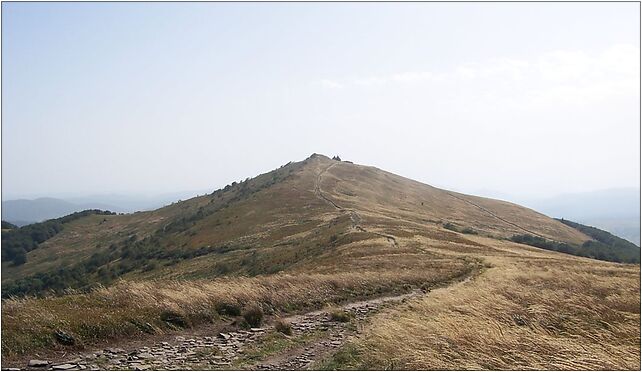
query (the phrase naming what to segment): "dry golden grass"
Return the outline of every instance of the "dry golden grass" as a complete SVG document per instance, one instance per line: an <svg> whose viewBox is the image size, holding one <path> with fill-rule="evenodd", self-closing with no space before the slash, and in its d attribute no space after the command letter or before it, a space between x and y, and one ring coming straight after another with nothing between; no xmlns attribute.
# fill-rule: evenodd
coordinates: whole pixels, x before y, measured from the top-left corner
<svg viewBox="0 0 642 372"><path fill-rule="evenodd" d="M140 326L148 322L158 332L168 327L160 318L161 312L170 311L179 314L191 325L218 320L217 308L222 304L228 304L244 308L257 303L269 312L288 312L321 307L328 303L334 303L356 298L403 292L413 287L424 286L432 287L468 273L474 266L462 261L456 261L442 267L435 267L431 270L406 270L402 272L380 271L367 271L327 274L282 274L249 278L243 277L210 280L159 282L122 282L114 286L97 290L86 294L72 294L56 297L11 299L2 301L2 356L18 355L43 348L54 347L53 331L60 329L72 335L82 344L140 333L145 329Z"/></svg>
<svg viewBox="0 0 642 372"><path fill-rule="evenodd" d="M477 197L456 193L429 186L376 168L345 163L338 163L326 172L323 179L323 188L339 204L346 207L353 208L381 217L387 217L395 221L403 221L407 223L442 220L466 226L487 234L505 237L526 233L522 229L494 217L492 213L531 231L535 231L549 239L575 243L580 243L589 239L585 235L546 216L524 207L503 201Z"/></svg>
<svg viewBox="0 0 642 372"><path fill-rule="evenodd" d="M206 246L232 245L235 250L182 260L147 271L137 269L124 274L127 281L84 294L77 293L58 297L11 299L2 301L2 355L12 357L57 347L52 336L57 328L73 335L81 346L154 331L161 334L171 327L160 318L167 310L183 318L187 325L218 321L220 305L244 308L260 304L265 312L285 313L320 307L324 304L444 285L484 265L490 267L471 281L436 290L426 296L377 315L350 349L356 353L348 364L336 360L332 367L415 369L640 369L640 266L612 264L524 246L492 237L505 237L524 232L504 219L561 242L580 243L589 237L565 225L530 210L509 203L451 193L372 168L331 161L324 157L313 157L292 167L288 177L234 202L234 195L199 197L152 212L110 217L106 223L94 218L81 219L28 255L28 264L16 268L3 265L3 279L12 279L53 267L59 268L138 232L139 238L160 228L170 220L195 213L201 206L213 210L184 231L163 238L164 247L181 247L187 250ZM467 235L443 229L445 221L473 229L480 235ZM252 181L271 180L269 173Z"/></svg>
<svg viewBox="0 0 642 372"><path fill-rule="evenodd" d="M575 258L560 259L539 256L531 257L527 250L521 257L485 256L492 267L472 281L433 291L429 295L384 314L379 314L356 344L359 362L345 368L439 369L443 370L462 369L560 369L565 370L640 369L640 267L636 265L619 265Z"/></svg>

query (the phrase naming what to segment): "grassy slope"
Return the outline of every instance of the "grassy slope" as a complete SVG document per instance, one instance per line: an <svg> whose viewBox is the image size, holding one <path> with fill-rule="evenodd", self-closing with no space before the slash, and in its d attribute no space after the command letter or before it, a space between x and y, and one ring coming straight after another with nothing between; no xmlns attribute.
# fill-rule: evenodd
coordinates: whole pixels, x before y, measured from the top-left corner
<svg viewBox="0 0 642 372"><path fill-rule="evenodd" d="M324 180L324 189L329 190L340 204L399 220L421 224L440 222L451 222L470 227L489 234L501 237L509 237L515 234L524 234L524 230L514 225L517 225L553 240L574 243L580 243L590 238L587 236L546 216L524 207L502 201L466 195L436 188L383 171L376 168L343 163L338 163L329 170ZM496 218L493 214L509 222Z"/></svg>
<svg viewBox="0 0 642 372"><path fill-rule="evenodd" d="M49 272L88 260L95 252L107 252L111 244L118 243L135 234L138 240L148 236L172 221L193 215L200 209L216 211L200 219L188 229L159 238L164 249L196 250L205 246L232 245L236 249L228 255L209 255L179 262L169 268L161 261L155 270L144 271L140 268L121 274L124 279L181 278L209 277L224 274L248 274L271 273L322 253L322 247L333 235L350 234L345 240L373 238L345 230L350 226L331 206L315 196L314 186L318 173L331 166L323 176L321 186L341 205L358 210L367 223L382 224L388 227L399 225L424 233L437 230L440 223L453 222L494 236L507 237L524 231L495 217L494 213L551 239L576 243L590 239L578 231L533 211L509 203L451 193L394 175L374 168L333 161L322 156L315 156L303 162L294 163L251 180L248 187L255 192L237 201L239 185L220 195L206 195L171 205L155 211L115 216L92 216L70 223L63 232L42 244L40 248L28 253L28 264L16 267L3 263L3 284L41 272ZM262 189L275 175L279 175L277 183ZM328 229L321 228L333 218L337 222ZM464 198L471 199L486 210L465 202ZM260 259L265 263L262 267L250 267Z"/></svg>
<svg viewBox="0 0 642 372"><path fill-rule="evenodd" d="M95 252L107 252L111 244L118 244L135 233L138 240L150 235L172 222L194 215L200 209L216 211L198 222L190 229L162 237L162 244L167 247L180 247L186 249L197 249L204 245L215 245L223 243L247 243L256 240L260 228L271 228L267 224L278 218L283 218L288 207L295 209L302 206L292 204L278 205L278 200L290 199L293 195L285 194L273 199L272 195L281 193L288 189L288 180L281 184L258 191L247 199L232 201L239 193L238 186L218 195L207 195L174 204L154 211L115 216L107 216L105 220L94 216L75 221L67 226L64 231L41 245L39 249L29 252L27 265L15 267L3 262L3 283L39 272L46 272L87 260ZM273 172L257 177L250 182L250 186L257 190L264 185L269 183L275 173L285 178L291 169L294 179L302 164L296 163ZM325 206L321 203L316 203L311 214L319 214L317 208ZM130 273L125 277L136 277L138 273Z"/></svg>
<svg viewBox="0 0 642 372"><path fill-rule="evenodd" d="M527 294L534 288L561 285L560 290L576 291L574 272L565 277L565 267L576 267L583 280L606 270L622 278L621 301L627 303L627 312L614 326L622 330L606 347L616 347L621 340L635 340L634 326L639 327L639 313L632 310L636 300L631 294L639 292L639 282L633 280L640 266L608 264L542 250L492 238L524 233L523 228L557 241L580 243L590 238L561 223L530 210L509 203L451 193L373 168L332 161L323 156L313 156L305 161L289 165L249 181L250 193L239 198L239 186L220 194L199 197L154 211L122 216L107 216L107 221L90 217L78 221L28 255L28 264L18 268L2 266L4 281L79 261L135 233L139 240L183 216L193 216L202 207L207 213L185 229L160 237L163 249L197 249L201 247L227 245L231 250L159 265L148 271L137 269L123 274L125 281L92 293L49 298L5 300L2 306L3 357L55 346L51 332L59 327L85 343L144 333L139 324L147 322L159 333L169 326L160 320L160 313L170 310L181 314L194 323L219 320L216 309L221 303L253 304L281 311L319 306L325 302L400 291L419 286L430 287L467 273L483 262L494 265L484 275L470 295L443 306L455 322L458 313L446 307L476 301L474 317L510 315L515 305L504 303L490 312L483 309L495 299L478 295L503 290ZM375 322L385 329L400 329L395 333L414 335L404 340L379 337L376 329L371 330L371 359L384 369L397 342L404 342L404 350L394 362L407 367L432 368L422 351L409 347L425 337L449 338L437 326L414 332L411 324L394 323L394 316ZM584 319L584 312L543 297L529 297L529 306L564 309L566 317ZM464 235L441 227L447 222L476 229L484 236ZM343 209L336 208L315 194L315 183L320 173L320 190ZM404 317L422 317L423 307L405 309ZM543 366L553 349L545 349L534 356ZM573 344L593 342L585 338L574 339L573 328L566 342ZM470 353L467 364L487 357L482 353ZM584 301L595 297L592 287L584 286ZM554 278L545 273L557 266L545 267L541 263L560 265ZM444 356L455 367L464 360ZM591 321L600 321L600 312L595 312ZM497 366L522 366L508 361ZM512 276L511 272L524 274L523 280ZM540 332L529 336L544 339ZM613 364L616 360L599 354Z"/></svg>
<svg viewBox="0 0 642 372"><path fill-rule="evenodd" d="M494 245L495 251L469 252L468 256L480 258L492 266L473 281L435 291L427 296L375 317L360 339L349 345L319 367L345 369L489 369L498 370L515 369L602 370L625 369L640 370L640 266L610 263L521 247L515 243L491 241L477 236L479 242Z"/></svg>

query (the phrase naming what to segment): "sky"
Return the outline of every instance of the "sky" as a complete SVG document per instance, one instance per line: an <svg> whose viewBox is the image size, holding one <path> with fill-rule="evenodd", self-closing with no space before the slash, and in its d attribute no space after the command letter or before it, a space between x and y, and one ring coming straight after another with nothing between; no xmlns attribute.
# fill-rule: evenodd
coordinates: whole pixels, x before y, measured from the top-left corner
<svg viewBox="0 0 642 372"><path fill-rule="evenodd" d="M212 190L318 153L373 166L432 185L469 193L544 196L621 187L640 187L640 3L125 3L3 3L2 11L2 198L113 193L157 194L186 190Z"/></svg>

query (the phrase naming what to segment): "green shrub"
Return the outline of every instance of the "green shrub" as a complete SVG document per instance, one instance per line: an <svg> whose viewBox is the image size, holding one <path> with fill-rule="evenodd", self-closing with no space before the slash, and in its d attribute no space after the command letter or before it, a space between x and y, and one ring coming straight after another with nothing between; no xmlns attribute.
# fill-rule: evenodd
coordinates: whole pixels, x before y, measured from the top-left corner
<svg viewBox="0 0 642 372"><path fill-rule="evenodd" d="M166 310L159 315L161 320L170 324L178 326L182 328L186 328L189 327L189 322L185 316L174 311Z"/></svg>
<svg viewBox="0 0 642 372"><path fill-rule="evenodd" d="M458 228L453 224L449 222L443 225L444 228L453 231L457 231L458 233Z"/></svg>
<svg viewBox="0 0 642 372"><path fill-rule="evenodd" d="M476 231L469 227L467 227L461 230L461 232L465 234L477 235L478 233Z"/></svg>
<svg viewBox="0 0 642 372"><path fill-rule="evenodd" d="M216 309L217 313L221 315L232 316L237 316L241 315L241 308L238 304L234 303L228 303L224 302L216 305Z"/></svg>

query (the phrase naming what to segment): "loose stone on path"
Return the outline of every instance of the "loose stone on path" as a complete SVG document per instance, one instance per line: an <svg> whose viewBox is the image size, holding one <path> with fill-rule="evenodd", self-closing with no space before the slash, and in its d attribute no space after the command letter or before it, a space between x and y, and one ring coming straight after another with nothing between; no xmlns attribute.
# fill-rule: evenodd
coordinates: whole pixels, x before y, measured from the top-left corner
<svg viewBox="0 0 642 372"><path fill-rule="evenodd" d="M275 331L273 326L269 325L231 332L223 332L208 336L176 336L171 339L135 349L127 350L117 347L110 347L103 350L80 354L76 358L55 362L33 359L27 365L27 369L72 370L153 370L202 369L204 365L214 369L246 368L264 370L280 370L289 369L300 370L308 368L325 354L332 353L343 344L348 334L357 332L348 328L348 323L332 321L327 311L315 311L306 314L288 317L284 319L290 323L293 333L292 337L304 336L320 330L325 334L321 340L311 341L299 350L289 351L288 355L274 355L254 365L243 365L243 357L245 350ZM384 298L352 303L341 307L345 311L351 313L355 320L360 322L387 303L396 302L416 294Z"/></svg>

